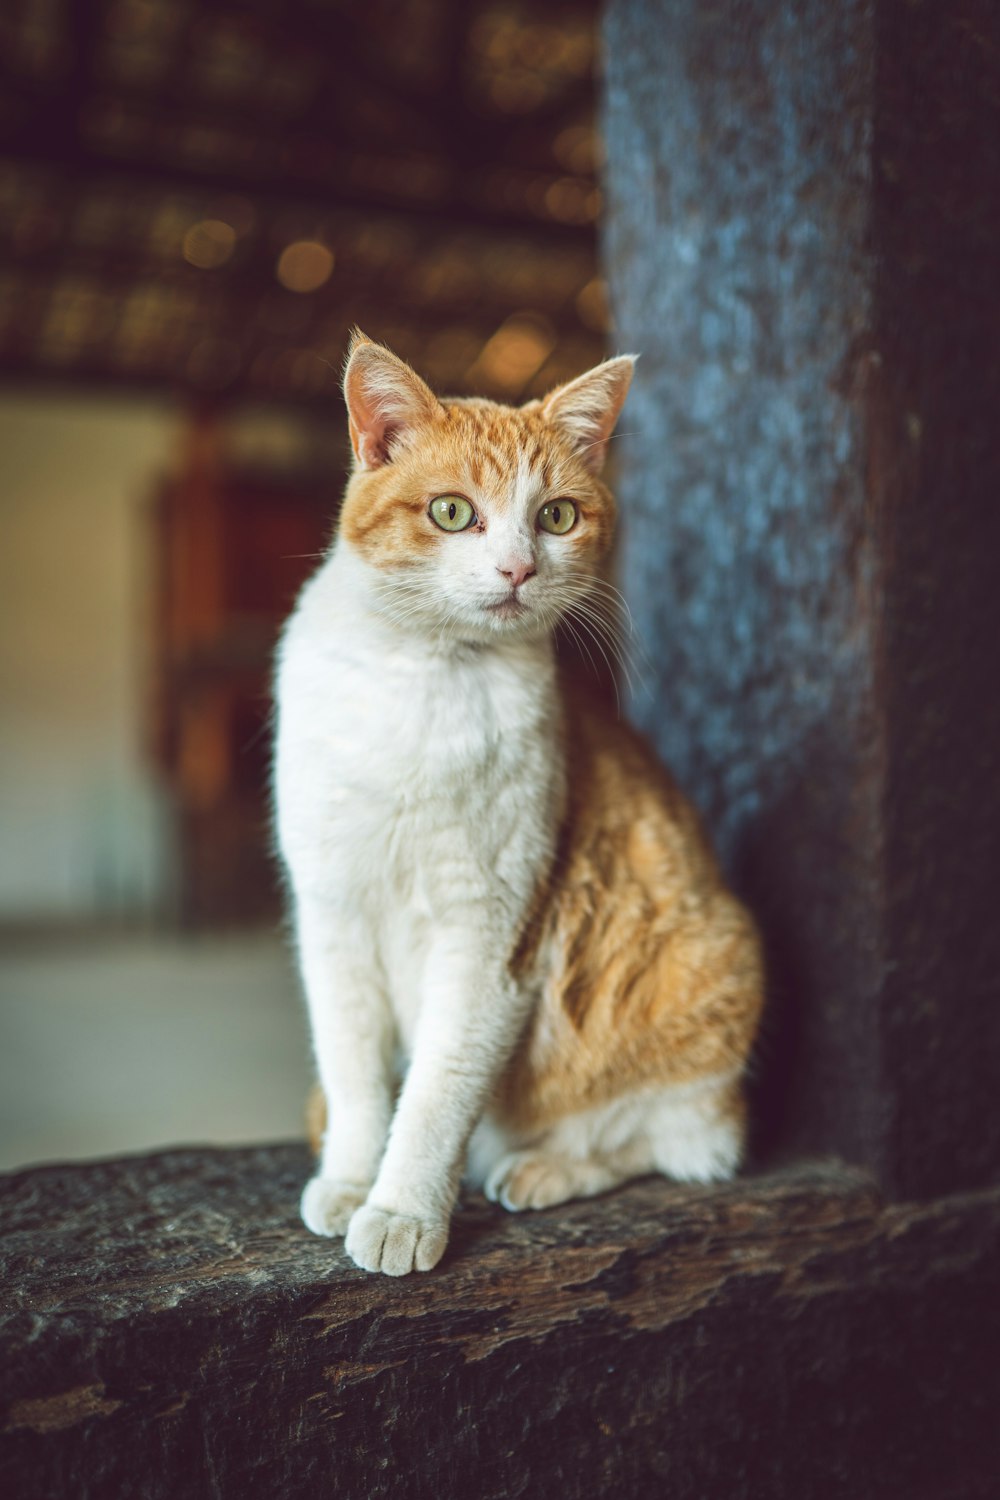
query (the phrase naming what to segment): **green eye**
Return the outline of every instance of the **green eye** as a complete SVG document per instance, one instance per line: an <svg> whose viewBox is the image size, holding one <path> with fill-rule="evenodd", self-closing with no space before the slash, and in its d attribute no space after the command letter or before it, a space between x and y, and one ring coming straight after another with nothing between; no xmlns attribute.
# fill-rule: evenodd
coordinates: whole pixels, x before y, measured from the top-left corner
<svg viewBox="0 0 1000 1500"><path fill-rule="evenodd" d="M546 503L542 508L537 518L539 527L543 530L556 535L563 535L573 528L577 518L577 508L573 501L566 499Z"/></svg>
<svg viewBox="0 0 1000 1500"><path fill-rule="evenodd" d="M463 497L456 495L444 495L431 500L429 511L430 516L439 527L448 532L458 532L467 528L475 519L475 513L470 502Z"/></svg>

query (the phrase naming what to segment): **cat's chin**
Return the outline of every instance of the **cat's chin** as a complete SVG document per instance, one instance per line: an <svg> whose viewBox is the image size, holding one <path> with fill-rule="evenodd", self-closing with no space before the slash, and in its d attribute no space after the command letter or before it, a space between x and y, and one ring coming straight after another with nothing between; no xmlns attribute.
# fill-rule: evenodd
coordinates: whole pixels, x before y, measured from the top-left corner
<svg viewBox="0 0 1000 1500"><path fill-rule="evenodd" d="M517 598L508 597L483 606L484 614L490 619L504 623L522 621L531 617L532 611Z"/></svg>
<svg viewBox="0 0 1000 1500"><path fill-rule="evenodd" d="M543 613L533 607L518 600L510 598L481 606L479 612L479 630L483 641L502 639L532 640L541 638L548 634L551 628Z"/></svg>

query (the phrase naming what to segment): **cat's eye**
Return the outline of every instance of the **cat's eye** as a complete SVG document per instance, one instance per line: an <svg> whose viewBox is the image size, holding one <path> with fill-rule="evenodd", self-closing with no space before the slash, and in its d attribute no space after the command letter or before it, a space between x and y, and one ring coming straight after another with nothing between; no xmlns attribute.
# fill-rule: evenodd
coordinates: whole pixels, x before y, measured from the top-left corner
<svg viewBox="0 0 1000 1500"><path fill-rule="evenodd" d="M543 530L561 536L571 530L577 519L577 508L573 501L565 499L545 503L540 512L537 519L539 527Z"/></svg>
<svg viewBox="0 0 1000 1500"><path fill-rule="evenodd" d="M468 500L458 495L443 495L432 500L429 507L429 514L436 524L442 529L449 532L458 532L464 530L476 519L474 509Z"/></svg>

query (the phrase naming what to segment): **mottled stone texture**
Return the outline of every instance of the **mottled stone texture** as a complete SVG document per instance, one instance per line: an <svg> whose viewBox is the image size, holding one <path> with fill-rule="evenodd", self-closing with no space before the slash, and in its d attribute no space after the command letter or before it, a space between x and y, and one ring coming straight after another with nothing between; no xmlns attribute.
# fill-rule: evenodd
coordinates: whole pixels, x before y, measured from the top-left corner
<svg viewBox="0 0 1000 1500"><path fill-rule="evenodd" d="M352 1500L536 1500L536 1496L752 1500L781 1495L801 1500L976 1500L995 1495L996 1415L1000 1398L1000 1191L886 1208L866 1175L843 1167L808 1165L710 1190L646 1181L603 1200L516 1218L475 1199L459 1214L453 1244L438 1272L397 1281L357 1272L336 1244L311 1237L296 1219L297 1194L308 1167L304 1148L236 1151L184 1151L111 1163L39 1170L0 1180L0 1493L21 1500L139 1496L144 1500L337 1498Z"/></svg>
<svg viewBox="0 0 1000 1500"><path fill-rule="evenodd" d="M765 1139L840 1153L871 1168L891 1193L926 1195L995 1180L1000 1166L1000 1113L992 1103L1000 1065L1000 806L1000 697L996 642L1000 631L1000 143L1000 7L986 0L844 0L612 0L607 19L608 264L620 347L643 353L618 447L625 526L620 571L650 662L631 708L705 812L732 874L765 925L774 991L760 1056L758 1114Z"/></svg>

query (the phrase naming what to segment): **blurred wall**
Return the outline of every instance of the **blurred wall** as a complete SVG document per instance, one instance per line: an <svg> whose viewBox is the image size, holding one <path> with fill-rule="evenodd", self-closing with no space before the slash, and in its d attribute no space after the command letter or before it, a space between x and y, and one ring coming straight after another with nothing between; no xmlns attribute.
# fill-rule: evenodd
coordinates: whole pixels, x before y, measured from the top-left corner
<svg viewBox="0 0 1000 1500"><path fill-rule="evenodd" d="M156 482L181 434L181 414L162 401L0 393L0 537L0 920L69 919L139 914L162 905L170 882L169 825L142 742L143 706L149 649L152 557L144 516Z"/></svg>

